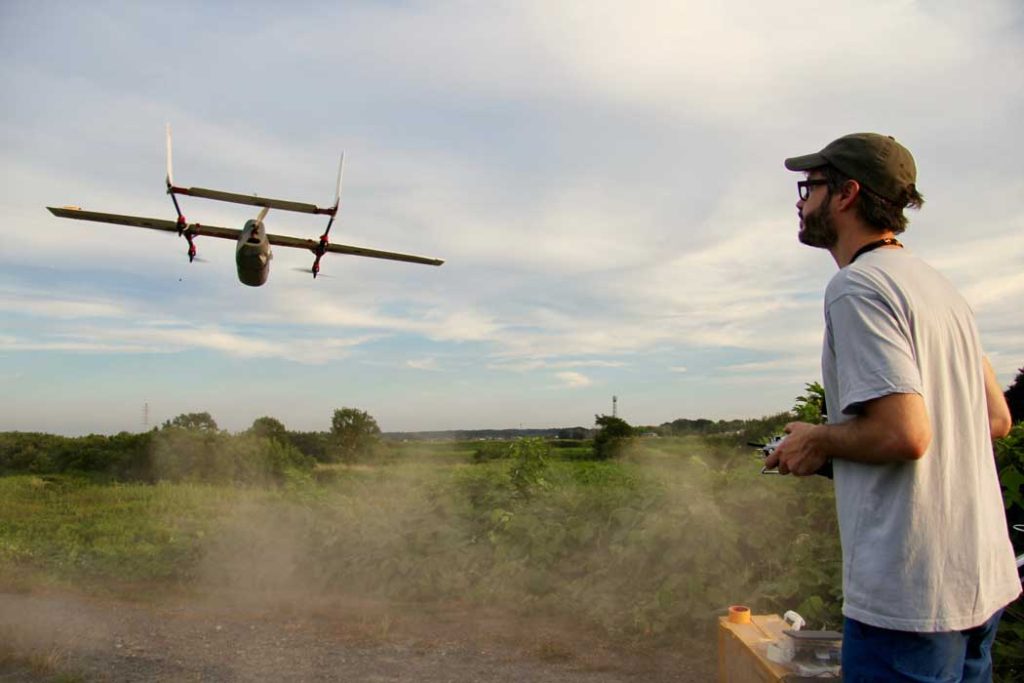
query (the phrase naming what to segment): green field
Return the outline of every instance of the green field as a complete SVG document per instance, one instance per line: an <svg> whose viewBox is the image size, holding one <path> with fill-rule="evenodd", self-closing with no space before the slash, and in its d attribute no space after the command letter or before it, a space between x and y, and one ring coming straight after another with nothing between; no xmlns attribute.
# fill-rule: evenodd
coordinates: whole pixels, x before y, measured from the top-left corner
<svg viewBox="0 0 1024 683"><path fill-rule="evenodd" d="M551 448L531 479L517 480L513 458L472 464L473 444L402 444L385 463L370 465L320 465L312 477L275 489L191 483L104 483L73 475L19 475L0 478L0 560L5 575L28 580L100 586L111 583L160 582L191 590L351 592L407 601L467 601L576 618L623 637L648 637L706 628L729 604L746 603L759 610L799 609L815 621L833 623L840 565L829 483L760 476L758 460L752 450L711 445L695 438L638 440L625 458L610 462L567 460Z"/></svg>
<svg viewBox="0 0 1024 683"><path fill-rule="evenodd" d="M358 595L405 604L486 606L524 615L549 615L593 629L615 640L652 642L713 641L714 620L732 604L745 604L762 613L800 612L814 629L840 625L841 565L831 481L762 475L756 451L723 438L688 437L633 439L622 457L604 461L585 460L585 446L554 447L539 440L391 444L368 464L318 464L313 469L252 483L203 483L189 479L140 484L68 471L0 476L0 574L7 589L44 584L148 596L166 591L273 596ZM1022 626L1015 608L1005 620L997 650L1003 662L1016 661ZM1017 468L1021 439L1021 426L1001 446L1001 462ZM1006 495L1011 508L1019 505L1011 487ZM1004 482L1018 475L1004 468Z"/></svg>

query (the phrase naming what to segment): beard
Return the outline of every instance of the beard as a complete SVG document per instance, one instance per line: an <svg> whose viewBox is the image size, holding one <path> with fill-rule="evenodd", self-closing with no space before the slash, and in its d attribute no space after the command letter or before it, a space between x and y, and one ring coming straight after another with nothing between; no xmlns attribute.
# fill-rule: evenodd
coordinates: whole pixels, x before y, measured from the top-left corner
<svg viewBox="0 0 1024 683"><path fill-rule="evenodd" d="M801 229L798 234L799 241L806 245L818 248L830 249L837 243L838 236L832 215L828 210L830 203L824 200L815 211L801 215Z"/></svg>

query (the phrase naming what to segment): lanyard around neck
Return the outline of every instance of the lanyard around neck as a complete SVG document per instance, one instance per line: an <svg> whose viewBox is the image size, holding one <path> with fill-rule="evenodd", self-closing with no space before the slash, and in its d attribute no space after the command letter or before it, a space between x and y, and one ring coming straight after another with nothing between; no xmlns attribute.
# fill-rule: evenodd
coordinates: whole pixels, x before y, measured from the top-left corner
<svg viewBox="0 0 1024 683"><path fill-rule="evenodd" d="M855 252L848 265L853 263L857 258L865 253L869 252L884 246L894 245L901 248L904 246L895 238L883 238L869 243L863 246Z"/></svg>

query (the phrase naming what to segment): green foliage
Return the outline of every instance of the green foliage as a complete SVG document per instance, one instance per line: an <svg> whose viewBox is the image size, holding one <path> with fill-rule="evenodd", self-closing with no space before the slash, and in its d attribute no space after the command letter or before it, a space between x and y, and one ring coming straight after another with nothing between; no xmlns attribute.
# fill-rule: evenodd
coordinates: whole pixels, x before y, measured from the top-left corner
<svg viewBox="0 0 1024 683"><path fill-rule="evenodd" d="M295 474L312 471L314 461L287 443L246 433L234 437L220 432L194 431L171 427L160 431L153 437L152 460L152 476L154 480L178 482L185 481L224 484L228 483L264 486L285 484Z"/></svg>
<svg viewBox="0 0 1024 683"><path fill-rule="evenodd" d="M525 498L529 497L533 491L546 485L543 475L547 465L547 459L550 449L542 438L521 438L514 440L509 449L511 464L509 475L512 486L519 496Z"/></svg>
<svg viewBox="0 0 1024 683"><path fill-rule="evenodd" d="M595 415L597 430L593 440L593 458L599 460L607 460L620 456L626 444L633 435L633 428L625 421L620 418L606 415Z"/></svg>
<svg viewBox="0 0 1024 683"><path fill-rule="evenodd" d="M283 423L273 417L265 416L256 419L248 431L252 435L264 438L277 440L282 443L289 443L289 438L288 433Z"/></svg>
<svg viewBox="0 0 1024 683"><path fill-rule="evenodd" d="M825 393L823 386L818 382L812 382L805 385L807 393L796 398L796 403L792 411L797 421L805 422L813 424L824 424L826 416Z"/></svg>
<svg viewBox="0 0 1024 683"><path fill-rule="evenodd" d="M331 461L331 441L329 433L321 432L297 432L289 431L287 434L287 439L289 443L301 452L318 462L325 463Z"/></svg>
<svg viewBox="0 0 1024 683"><path fill-rule="evenodd" d="M39 433L7 432L0 434L0 473L24 472L33 473L90 472L125 480L144 478L148 469L149 455L152 433L132 434L125 432L112 436L92 435L81 437L65 437Z"/></svg>
<svg viewBox="0 0 1024 683"><path fill-rule="evenodd" d="M351 463L372 455L374 448L378 442L381 431L374 418L364 411L352 408L335 409L332 419L331 434L333 451L336 461Z"/></svg>
<svg viewBox="0 0 1024 683"><path fill-rule="evenodd" d="M742 428L744 420L720 420L716 421L704 418L693 419L681 418L668 423L664 423L658 427L657 432L663 436L703 435L729 433Z"/></svg>
<svg viewBox="0 0 1024 683"><path fill-rule="evenodd" d="M1008 518L1011 524L1017 524L1024 523L1024 420L1013 425L1009 434L1004 438L995 441L996 460L1003 492L1004 504L1007 510Z"/></svg>
<svg viewBox="0 0 1024 683"><path fill-rule="evenodd" d="M201 555L202 543L213 522L236 493L207 486L120 484L98 484L82 477L66 475L21 475L0 478L0 569L13 566L41 570L55 578L78 580L86 579L153 580L185 579L194 575Z"/></svg>
<svg viewBox="0 0 1024 683"><path fill-rule="evenodd" d="M473 463L479 463L507 458L511 456L510 443L503 441L484 441L477 444L473 450L472 459Z"/></svg>
<svg viewBox="0 0 1024 683"><path fill-rule="evenodd" d="M1020 368L1013 382L1004 393L1005 398L1009 407L1013 422L1019 422L1024 421L1024 368Z"/></svg>
<svg viewBox="0 0 1024 683"><path fill-rule="evenodd" d="M741 420L738 428L728 433L710 435L707 439L709 443L721 445L736 446L744 446L749 443L763 443L773 436L782 433L784 426L793 420L793 414L789 411L754 419Z"/></svg>
<svg viewBox="0 0 1024 683"><path fill-rule="evenodd" d="M249 432L234 437L224 432L173 426L167 426L161 429L139 434L120 433L113 436L92 435L73 438L31 433L0 433L0 473L33 473L40 474L77 473L124 482L184 481L254 485L282 485L297 477L307 476L316 462L289 443L258 436Z"/></svg>
<svg viewBox="0 0 1024 683"><path fill-rule="evenodd" d="M1024 524L1024 421L1018 421L1006 437L995 442L996 458L1008 523L1012 526ZM995 665L995 681L1020 681L1024 676L1024 606L1020 599L1008 606L1001 621L993 649ZM1024 553L1024 533L1011 531L1011 539L1018 554ZM1019 376L1017 384L1021 384Z"/></svg>
<svg viewBox="0 0 1024 683"><path fill-rule="evenodd" d="M198 413L185 413L165 422L161 428L179 428L191 431L204 432L215 432L219 431L216 422L208 412L202 412Z"/></svg>

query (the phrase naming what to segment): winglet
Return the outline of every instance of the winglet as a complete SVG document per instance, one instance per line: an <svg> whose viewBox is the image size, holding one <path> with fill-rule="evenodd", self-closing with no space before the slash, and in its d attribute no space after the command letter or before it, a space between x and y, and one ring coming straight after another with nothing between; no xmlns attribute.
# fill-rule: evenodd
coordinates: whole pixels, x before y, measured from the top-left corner
<svg viewBox="0 0 1024 683"><path fill-rule="evenodd" d="M169 190L173 185L172 158L172 143L171 128L169 122L166 125L166 169L167 173L166 178L166 183Z"/></svg>

